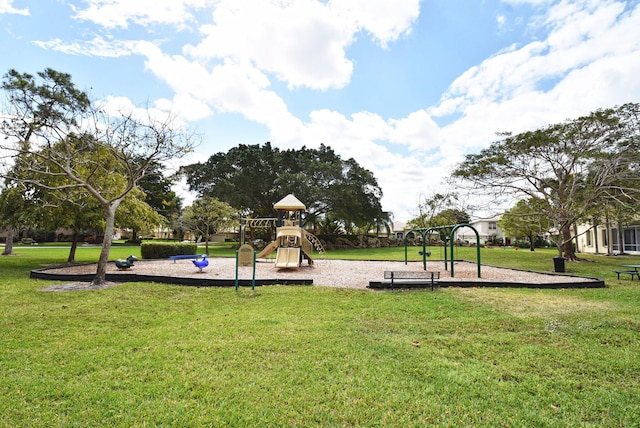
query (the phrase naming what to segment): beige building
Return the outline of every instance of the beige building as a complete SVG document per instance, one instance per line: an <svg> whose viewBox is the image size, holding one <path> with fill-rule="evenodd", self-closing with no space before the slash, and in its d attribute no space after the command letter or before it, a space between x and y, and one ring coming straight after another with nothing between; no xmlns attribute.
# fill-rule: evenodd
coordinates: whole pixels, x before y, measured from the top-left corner
<svg viewBox="0 0 640 428"><path fill-rule="evenodd" d="M474 220L469 223L478 233L480 244L483 245L488 243L501 242L506 245L510 245L509 238L505 237L503 232L498 225L502 215ZM456 231L456 240L467 241L472 244L475 244L476 240L476 235L469 227L462 227Z"/></svg>
<svg viewBox="0 0 640 428"><path fill-rule="evenodd" d="M578 226L578 235L575 240L576 244L576 250L583 253L618 254L622 252L630 254L640 254L640 225L636 220L635 224L623 225L621 235L618 225L614 224L608 229L603 225L595 227L585 224Z"/></svg>

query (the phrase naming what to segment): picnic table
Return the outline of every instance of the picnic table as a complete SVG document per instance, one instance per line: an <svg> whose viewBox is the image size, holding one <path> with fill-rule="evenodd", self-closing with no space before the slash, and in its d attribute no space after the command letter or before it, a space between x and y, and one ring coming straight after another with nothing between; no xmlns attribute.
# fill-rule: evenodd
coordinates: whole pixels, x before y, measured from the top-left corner
<svg viewBox="0 0 640 428"><path fill-rule="evenodd" d="M617 275L619 281L620 278L620 274L628 274L631 276L631 280L633 280L634 276L638 277L640 280L640 264L625 264L620 266L626 269L620 270L614 270L614 271Z"/></svg>

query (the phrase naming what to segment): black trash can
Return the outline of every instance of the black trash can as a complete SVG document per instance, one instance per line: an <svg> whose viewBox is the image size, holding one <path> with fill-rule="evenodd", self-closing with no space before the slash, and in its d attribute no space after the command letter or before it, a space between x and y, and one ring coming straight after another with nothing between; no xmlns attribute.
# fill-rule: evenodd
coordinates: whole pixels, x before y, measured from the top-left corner
<svg viewBox="0 0 640 428"><path fill-rule="evenodd" d="M553 258L554 262L554 271L558 273L562 273L565 272L565 260L567 259L561 256L557 256Z"/></svg>

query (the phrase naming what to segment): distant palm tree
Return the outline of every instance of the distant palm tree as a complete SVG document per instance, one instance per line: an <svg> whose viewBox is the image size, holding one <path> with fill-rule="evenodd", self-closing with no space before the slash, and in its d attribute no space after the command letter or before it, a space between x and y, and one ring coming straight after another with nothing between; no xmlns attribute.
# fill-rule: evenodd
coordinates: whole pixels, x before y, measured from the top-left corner
<svg viewBox="0 0 640 428"><path fill-rule="evenodd" d="M393 212L383 212L375 218L367 225L366 232L375 231L378 236L383 229L386 233L390 237L393 229Z"/></svg>

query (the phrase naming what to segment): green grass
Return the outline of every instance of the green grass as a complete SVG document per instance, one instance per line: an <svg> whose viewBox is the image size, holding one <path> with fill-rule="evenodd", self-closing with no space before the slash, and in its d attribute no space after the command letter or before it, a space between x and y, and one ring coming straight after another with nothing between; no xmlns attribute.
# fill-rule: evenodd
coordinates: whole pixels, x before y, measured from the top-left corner
<svg viewBox="0 0 640 428"><path fill-rule="evenodd" d="M640 257L589 256L590 262L567 264L569 272L607 278L606 289L546 290L479 288L449 288L438 291L377 292L319 287L272 286L249 289L184 287L149 283L130 283L103 290L59 293L40 291L50 282L28 279L29 270L66 260L66 249L24 247L15 250L19 255L0 258L0 427L164 426L508 426L637 426L640 419L640 282L611 278L611 269L622 263L640 263ZM550 271L555 252L500 249L482 250L482 263ZM330 252L327 257L379 259L405 257L403 248L370 251ZM77 257L80 261L96 261L99 248L80 248ZM112 259L136 253L136 247L113 249Z"/></svg>

